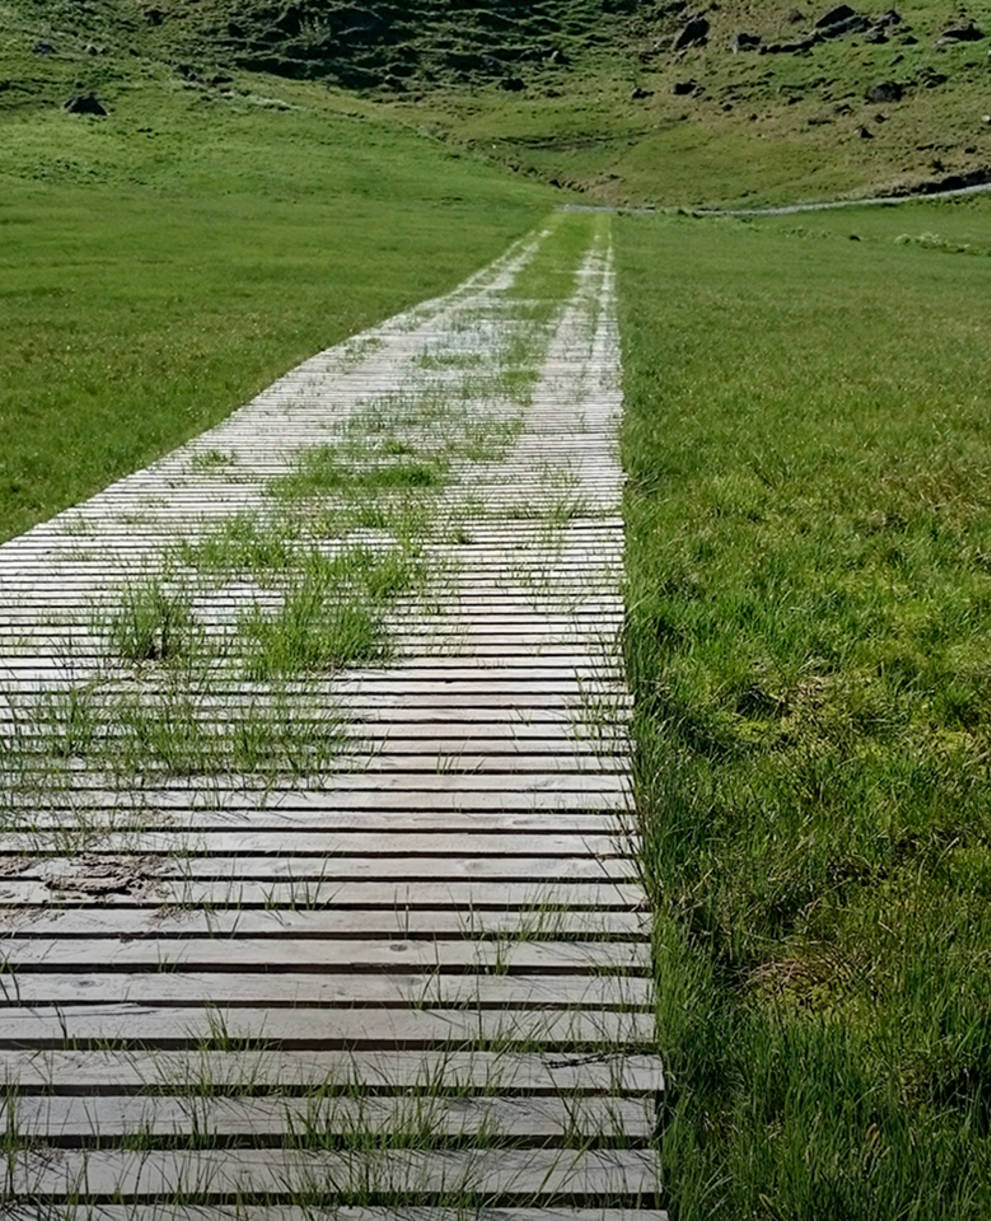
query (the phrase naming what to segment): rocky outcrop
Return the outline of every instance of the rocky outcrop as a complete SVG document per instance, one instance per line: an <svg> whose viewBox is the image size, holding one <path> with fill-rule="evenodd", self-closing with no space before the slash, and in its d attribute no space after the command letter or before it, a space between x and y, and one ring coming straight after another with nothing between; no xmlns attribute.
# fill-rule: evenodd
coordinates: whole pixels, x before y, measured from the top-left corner
<svg viewBox="0 0 991 1221"><path fill-rule="evenodd" d="M844 4L831 9L816 21L814 28L820 38L834 38L855 32L861 32L869 28L870 22L866 16Z"/></svg>
<svg viewBox="0 0 991 1221"><path fill-rule="evenodd" d="M902 16L892 8L874 20L843 3L829 10L818 18L809 34L799 39L791 39L786 42L771 42L761 45L759 49L762 54L803 53L826 41L861 34L867 43L880 44L888 42L895 29L901 26L908 35Z"/></svg>
<svg viewBox="0 0 991 1221"><path fill-rule="evenodd" d="M704 15L698 15L687 21L687 22L675 37L672 47L674 51L706 45L711 27L709 20Z"/></svg>
<svg viewBox="0 0 991 1221"><path fill-rule="evenodd" d="M87 94L78 94L71 97L64 103L63 108L66 112L77 115L106 116L108 111L93 93Z"/></svg>
<svg viewBox="0 0 991 1221"><path fill-rule="evenodd" d="M895 102L901 100L904 92L902 84L892 81L885 81L870 87L866 93L866 100L875 103Z"/></svg>
<svg viewBox="0 0 991 1221"><path fill-rule="evenodd" d="M971 42L983 40L985 36L984 32L971 20L967 24L949 27L943 31L937 41L937 45L944 45L965 42Z"/></svg>

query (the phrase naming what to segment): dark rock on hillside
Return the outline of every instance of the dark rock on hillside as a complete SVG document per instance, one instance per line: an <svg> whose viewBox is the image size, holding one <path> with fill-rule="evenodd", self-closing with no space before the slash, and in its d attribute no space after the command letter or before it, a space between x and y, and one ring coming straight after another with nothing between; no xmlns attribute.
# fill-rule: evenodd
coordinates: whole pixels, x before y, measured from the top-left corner
<svg viewBox="0 0 991 1221"><path fill-rule="evenodd" d="M697 86L697 82L693 80L687 80L683 81L677 81L672 84L671 92L676 96L684 96L692 94Z"/></svg>
<svg viewBox="0 0 991 1221"><path fill-rule="evenodd" d="M785 53L798 54L808 51L818 43L819 39L815 35L811 37L790 43L775 43L763 45L759 48L760 54L781 54Z"/></svg>
<svg viewBox="0 0 991 1221"><path fill-rule="evenodd" d="M920 72L919 77L920 83L927 88L935 88L946 83L949 78L946 74L938 72L928 66Z"/></svg>
<svg viewBox="0 0 991 1221"><path fill-rule="evenodd" d="M674 39L673 48L676 51L696 46L703 46L707 43L710 30L710 23L706 17L699 15L690 19Z"/></svg>
<svg viewBox="0 0 991 1221"><path fill-rule="evenodd" d="M631 101L643 100L654 96L654 91L637 86L631 93Z"/></svg>
<svg viewBox="0 0 991 1221"><path fill-rule="evenodd" d="M63 109L69 113L83 115L106 116L108 112L96 97L92 94L76 94L64 103Z"/></svg>
<svg viewBox="0 0 991 1221"><path fill-rule="evenodd" d="M945 29L938 40L938 44L946 44L977 41L982 40L985 36L982 30L971 21L968 24Z"/></svg>
<svg viewBox="0 0 991 1221"><path fill-rule="evenodd" d="M868 88L866 95L866 100L876 103L895 102L901 100L904 91L902 86L898 83L893 81L885 81Z"/></svg>
<svg viewBox="0 0 991 1221"><path fill-rule="evenodd" d="M843 4L830 10L817 20L814 27L821 38L835 38L850 33L861 32L867 30L871 23L867 17L857 12L847 5Z"/></svg>
<svg viewBox="0 0 991 1221"><path fill-rule="evenodd" d="M991 169L986 166L977 169L955 173L910 187L901 187L891 192L894 196L904 197L912 195L927 195L952 190L961 190L969 187L991 185ZM917 146L921 149L928 146Z"/></svg>
<svg viewBox="0 0 991 1221"><path fill-rule="evenodd" d="M857 15L854 9L847 5L842 4L828 11L819 18L815 23L815 29L826 29Z"/></svg>
<svg viewBox="0 0 991 1221"><path fill-rule="evenodd" d="M160 26L165 21L166 15L164 11L154 6L144 10L143 15L145 20L149 25L156 26Z"/></svg>
<svg viewBox="0 0 991 1221"><path fill-rule="evenodd" d="M41 41L36 43L32 49L33 54L38 55L50 55L55 53L55 47L50 43Z"/></svg>
<svg viewBox="0 0 991 1221"><path fill-rule="evenodd" d="M520 77L514 76L505 76L500 81L500 87L507 92L520 92L524 91L526 87L525 83Z"/></svg>
<svg viewBox="0 0 991 1221"><path fill-rule="evenodd" d="M874 138L873 134L865 126L861 126L858 131L859 137L863 140L869 140Z"/></svg>
<svg viewBox="0 0 991 1221"><path fill-rule="evenodd" d="M734 53L738 53L758 49L762 43L762 39L760 35L747 32L739 32L732 38L731 48Z"/></svg>

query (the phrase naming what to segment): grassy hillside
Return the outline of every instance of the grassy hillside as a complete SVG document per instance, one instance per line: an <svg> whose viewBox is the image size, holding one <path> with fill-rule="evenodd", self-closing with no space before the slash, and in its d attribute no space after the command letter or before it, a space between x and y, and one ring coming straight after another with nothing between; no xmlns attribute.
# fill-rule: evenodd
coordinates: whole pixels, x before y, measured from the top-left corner
<svg viewBox="0 0 991 1221"><path fill-rule="evenodd" d="M224 97L237 70L315 80L359 91L398 120L473 147L489 157L604 202L686 204L776 201L901 188L991 169L991 62L991 0L975 0L963 14L955 0L913 0L896 11L850 5L854 16L822 25L833 5L785 0L727 0L717 5L689 5L683 0L550 0L477 3L310 0L3 0L0 4L0 109L60 106L74 91L95 91L112 111L115 94L127 80L166 65L179 82ZM752 41L734 51L742 33Z"/></svg>
<svg viewBox="0 0 991 1221"><path fill-rule="evenodd" d="M444 0L369 0L365 3L315 0L86 0L81 4L71 0L5 0L6 25L47 42L53 49L41 56L57 62L81 48L97 59L128 54L199 65L212 62L299 79L319 79L347 87L401 93L487 81L503 82L524 71L528 81L564 79L576 62L596 48L614 54L639 6L635 0L508 0L486 5Z"/></svg>
<svg viewBox="0 0 991 1221"><path fill-rule="evenodd" d="M239 76L223 99L149 66L114 87L112 121L69 114L49 105L20 106L0 117L0 333L3 337L0 388L0 539L24 529L211 424L301 359L418 300L447 289L494 256L546 211L550 194L424 139L334 106L324 89L286 81L262 95L255 80Z"/></svg>
<svg viewBox="0 0 991 1221"><path fill-rule="evenodd" d="M735 35L752 31L768 47L805 41L830 5L729 2L705 11L709 28L704 44L672 50L687 15L676 6L639 6L656 17L628 16L613 54L593 58L563 83L535 80L527 91L509 96L494 88L477 89L470 98L435 92L420 104L444 130L508 162L604 202L678 204L777 202L894 190L982 169L991 178L991 38L941 44L942 31L962 23L956 4L927 0L898 7L901 22L877 34L885 40L873 43L871 28L835 34L803 50L766 53L731 50ZM980 32L991 36L991 4L977 3L969 8ZM875 101L867 95L879 85L889 100ZM883 12L879 7L860 10L874 19Z"/></svg>

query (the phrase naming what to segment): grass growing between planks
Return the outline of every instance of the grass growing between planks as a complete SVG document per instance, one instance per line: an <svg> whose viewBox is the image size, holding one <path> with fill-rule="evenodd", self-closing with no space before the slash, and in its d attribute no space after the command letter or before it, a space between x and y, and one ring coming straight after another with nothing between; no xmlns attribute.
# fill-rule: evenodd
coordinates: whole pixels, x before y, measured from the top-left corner
<svg viewBox="0 0 991 1221"><path fill-rule="evenodd" d="M0 110L0 398L0 539L17 533L212 425L299 360L419 300L441 293L495 256L539 218L553 196L421 138L349 112L320 86L270 81L279 97L261 97L246 77L225 94L180 86L168 70L125 62L106 93L112 113L105 119L64 114L53 106Z"/></svg>
<svg viewBox="0 0 991 1221"><path fill-rule="evenodd" d="M626 649L636 699L637 791L647 833L647 865L657 905L656 936L660 1035L673 1083L664 1128L666 1175L678 1219L975 1219L991 1214L991 1049L989 753L991 722L991 447L987 426L991 360L984 337L991 262L896 242L903 232L958 232L987 225L987 208L974 204L833 217L796 232L793 225L622 219L618 227L628 405L626 427L629 606Z"/></svg>
<svg viewBox="0 0 991 1221"><path fill-rule="evenodd" d="M298 451L287 474L258 481L266 500L264 511L235 513L197 537L178 539L166 548L156 572L111 594L92 613L101 666L66 691L49 694L34 708L29 699L0 743L0 773L19 791L70 784L73 769L85 764L116 785L197 776L239 778L247 784L308 777L348 765L345 755L359 746L347 737L337 697L325 684L348 668L385 664L393 656L395 622L417 595L438 598L449 572L429 546L460 525L443 496L454 484L466 482L475 463L502 460L523 430L523 412L558 317L572 293L579 261L601 220L556 217L530 246L522 274L505 295L510 313L493 341L490 319L471 295L454 315L447 338L429 340L430 361L413 360L414 373L400 391L370 396L350 414L327 415L327 444ZM212 480L245 479L235 456L211 449L190 464L209 492ZM500 313L503 289L491 289ZM464 366L465 347L479 358Z"/></svg>

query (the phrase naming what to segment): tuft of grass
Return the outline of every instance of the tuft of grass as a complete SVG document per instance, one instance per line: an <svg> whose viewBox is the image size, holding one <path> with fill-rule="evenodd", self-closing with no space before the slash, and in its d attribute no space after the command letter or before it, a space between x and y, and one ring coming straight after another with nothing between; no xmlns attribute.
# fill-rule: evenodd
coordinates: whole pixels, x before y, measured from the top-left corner
<svg viewBox="0 0 991 1221"><path fill-rule="evenodd" d="M255 513L239 513L227 519L208 533L194 541L182 541L176 550L176 558L182 564L203 573L222 574L246 572L258 577L275 572L284 572L292 567L296 554L297 529L292 521L263 519Z"/></svg>
<svg viewBox="0 0 991 1221"><path fill-rule="evenodd" d="M173 590L160 578L152 578L142 583L129 585L121 593L119 606L107 614L105 626L110 647L120 657L133 662L175 662L188 658L198 645L200 636L192 611L191 598L187 592Z"/></svg>
<svg viewBox="0 0 991 1221"><path fill-rule="evenodd" d="M236 459L233 454L212 449L194 455L191 461L191 469L196 472L208 472L226 469L235 463Z"/></svg>
<svg viewBox="0 0 991 1221"><path fill-rule="evenodd" d="M304 711L276 687L221 713L202 691L186 681L176 681L154 695L94 687L75 688L48 696L23 722L20 741L9 746L6 757L0 756L6 774L15 774L11 765L17 761L22 785L51 786L72 775L65 768L80 761L128 785L169 777L234 775L269 778L284 775L300 778L318 773L336 761L349 744L344 720L333 708L310 705Z"/></svg>
<svg viewBox="0 0 991 1221"><path fill-rule="evenodd" d="M329 445L306 450L299 458L295 470L270 482L269 489L271 495L284 500L304 500L335 493L373 495L383 493L434 489L443 485L447 476L447 465L442 459L423 457L392 462L382 461L369 465L360 465L348 452Z"/></svg>
<svg viewBox="0 0 991 1221"><path fill-rule="evenodd" d="M283 606L275 615L267 614L257 606L240 618L239 628L246 650L246 667L250 678L262 680L291 676L304 672L333 671L347 666L384 662L390 654L388 638L381 611L372 603L312 575L304 578L287 592Z"/></svg>

